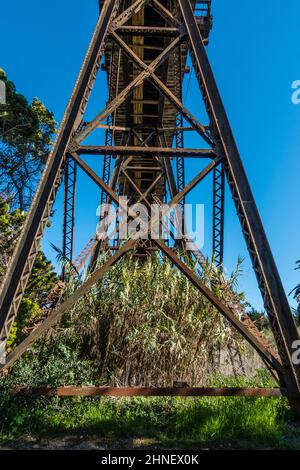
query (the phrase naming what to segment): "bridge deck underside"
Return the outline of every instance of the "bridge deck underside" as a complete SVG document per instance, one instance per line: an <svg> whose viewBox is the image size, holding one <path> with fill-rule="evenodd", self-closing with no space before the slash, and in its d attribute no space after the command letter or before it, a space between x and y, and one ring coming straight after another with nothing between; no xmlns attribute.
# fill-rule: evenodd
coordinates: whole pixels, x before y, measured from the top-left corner
<svg viewBox="0 0 300 470"><path fill-rule="evenodd" d="M113 141L117 145L139 146L148 138L147 145L154 147L171 147L175 133L177 112L173 105L147 80L138 86L123 104L116 111L111 121L115 126L134 130L130 135L125 137L124 132L114 131ZM125 54L119 52L119 48L110 41L106 49L105 60L111 100L142 72ZM144 63L149 64L167 47L174 38L166 35L152 34L148 32L129 34L125 32L119 35L133 51ZM187 46L183 44L171 53L169 57L156 71L156 75L163 81L176 97L180 99L181 89L187 58ZM157 169L162 163L154 156L134 156L130 162L130 166L135 168L127 171L129 176L143 194L158 177L161 172ZM167 27L171 26L149 5L145 5L130 21L127 25L147 27ZM119 179L118 190L121 195L125 195L134 199L136 196L132 187L122 174ZM151 191L163 199L166 191L166 180L163 176ZM174 8L177 4L172 0L163 0L159 2L176 15ZM120 13L134 2L126 0L120 5ZM209 31L204 27L203 34L206 41ZM158 129L165 129L164 132L152 132ZM192 0L193 6L197 3ZM148 137L152 133L152 137Z"/></svg>

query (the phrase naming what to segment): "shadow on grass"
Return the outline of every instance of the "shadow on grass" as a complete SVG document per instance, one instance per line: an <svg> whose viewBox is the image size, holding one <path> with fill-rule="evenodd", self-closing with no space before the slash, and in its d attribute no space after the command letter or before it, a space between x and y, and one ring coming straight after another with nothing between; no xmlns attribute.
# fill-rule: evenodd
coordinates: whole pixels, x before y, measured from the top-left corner
<svg viewBox="0 0 300 470"><path fill-rule="evenodd" d="M235 447L250 448L268 447L279 448L300 448L300 428L293 424L293 418L285 399L255 398L204 398L200 399L160 398L113 399L109 398L78 398L27 399L15 398L6 409L2 424L1 437L2 441L18 438L27 435L42 437L82 434L90 436L96 435L106 439L127 439L131 440L136 438L151 439L163 446L191 447L196 446L202 447L225 446L234 443Z"/></svg>

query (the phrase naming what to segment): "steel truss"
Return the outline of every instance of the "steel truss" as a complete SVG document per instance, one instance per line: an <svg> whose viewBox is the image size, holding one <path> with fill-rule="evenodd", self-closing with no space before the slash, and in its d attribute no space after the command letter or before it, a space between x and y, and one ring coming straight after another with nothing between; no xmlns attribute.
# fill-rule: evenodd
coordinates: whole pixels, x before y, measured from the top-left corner
<svg viewBox="0 0 300 470"><path fill-rule="evenodd" d="M213 248L214 262L218 268L222 269L223 264L224 248L224 233L225 191L225 173L224 168L222 164L213 171Z"/></svg>
<svg viewBox="0 0 300 470"><path fill-rule="evenodd" d="M72 94L25 225L4 281L0 299L1 313L0 317L1 339L6 341L23 295L44 230L48 220L65 165L67 154L105 192L109 201L118 204L120 195L115 190L117 184L130 194L132 204L141 200L149 207L155 193L162 200L165 194L165 184L170 184L171 207L178 203L209 174L215 170L215 177L222 164L230 188L276 342L278 353L272 350L262 335L246 317L237 314L234 305L224 304L163 240L129 240L118 247L103 266L95 269L78 290L55 307L43 322L18 346L8 356L4 370L9 369L20 356L51 327L116 263L131 250L148 255L152 249L159 249L191 282L253 347L278 379L279 388L275 390L258 391L191 389L152 389L126 390L108 389L60 390L58 394L157 395L221 395L285 395L300 416L300 367L293 363L293 343L299 338L286 297L249 184L230 126L205 49L211 18L196 18L193 11L194 2L183 0L163 2L156 0L137 0L129 4L113 0L105 0L102 5L101 14ZM88 123L84 123L83 116L103 54L113 43L120 48L127 79L122 88L100 113ZM209 125L202 125L183 104L171 84L169 70L179 49L190 53L201 93L209 119ZM209 158L209 163L181 188L172 188L175 178L169 163L176 154L188 158ZM189 149L170 149L176 131L176 113L181 114L190 127L200 135L209 151L196 150L196 155ZM117 116L115 124L115 145L106 151L101 145L95 148L84 146L83 141L113 113ZM109 183L95 173L80 157L84 153L116 155L115 167ZM150 45L146 40L150 33L152 38L163 38L157 45L157 55L149 57L145 52ZM144 22L146 11L148 15L151 9L159 13L161 22L152 26ZM163 145L159 136L161 127L164 135ZM157 128L151 124L152 115L158 124ZM130 116L130 126L123 116ZM125 144L124 135L128 138Z"/></svg>
<svg viewBox="0 0 300 470"><path fill-rule="evenodd" d="M176 160L176 168L177 184L177 188L179 192L183 190L185 185L185 163L184 156L179 156ZM181 113L177 113L177 127L178 131L176 133L176 149L184 149L184 140L183 121L183 117ZM183 102L182 83L183 82L182 59L181 61L182 55L180 50L178 66L178 74L177 72L178 81L179 97L182 103ZM181 208L184 216L184 210L185 198L181 202Z"/></svg>
<svg viewBox="0 0 300 470"><path fill-rule="evenodd" d="M63 231L63 247L62 252L64 261L63 266L62 279L65 280L65 262L68 261L71 263L73 262L73 252L74 236L75 214L76 181L77 175L77 167L75 161L71 158L67 158L65 169L64 182L64 208Z"/></svg>

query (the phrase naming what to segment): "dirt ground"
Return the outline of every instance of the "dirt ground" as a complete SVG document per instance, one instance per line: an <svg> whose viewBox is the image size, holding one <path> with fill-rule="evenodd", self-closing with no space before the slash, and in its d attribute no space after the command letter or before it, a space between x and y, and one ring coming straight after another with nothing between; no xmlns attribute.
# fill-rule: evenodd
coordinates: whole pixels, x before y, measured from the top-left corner
<svg viewBox="0 0 300 470"><path fill-rule="evenodd" d="M191 444L186 442L168 443L163 444L157 440L148 438L143 438L113 439L107 439L98 437L73 435L38 439L30 437L20 439L8 442L4 444L0 445L0 450L128 450L132 449L141 450L152 450L163 449L168 450L181 449L196 449L201 450L224 449L228 450L251 449L257 448L252 443L241 440L221 445L211 446L199 445ZM260 447L260 449L271 449L266 447Z"/></svg>

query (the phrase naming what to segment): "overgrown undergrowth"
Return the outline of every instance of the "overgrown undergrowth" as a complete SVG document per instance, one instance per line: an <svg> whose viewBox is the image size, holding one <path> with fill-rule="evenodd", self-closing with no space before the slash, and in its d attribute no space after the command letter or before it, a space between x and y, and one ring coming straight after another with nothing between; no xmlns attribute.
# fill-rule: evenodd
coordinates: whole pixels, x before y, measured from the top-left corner
<svg viewBox="0 0 300 470"><path fill-rule="evenodd" d="M199 399L185 398L146 398L122 399L75 397L69 398L46 398L12 397L2 391L1 421L0 440L3 442L27 436L42 438L56 437L70 435L86 435L92 438L111 440L136 438L153 439L155 444L180 447L198 446L225 447L230 444L238 448L255 448L264 447L300 449L300 428L297 426L286 399L262 398L203 398ZM213 385L255 386L265 384L265 377L258 375L255 381L243 379L228 379L222 376L214 380Z"/></svg>
<svg viewBox="0 0 300 470"><path fill-rule="evenodd" d="M225 354L232 374L228 353L233 350L243 353L246 345L237 333L202 294L167 260L155 255L142 264L130 256L123 259L85 294L63 318L60 323L31 348L14 367L15 383L32 385L97 384L116 386L170 386L176 381L184 381L195 387L204 384L209 374L220 367L221 359ZM243 294L236 292L236 285L239 266L229 279L209 261L198 273L197 266L193 267L204 283L224 302L243 303ZM70 295L83 281L72 273L66 288L66 296ZM253 364L261 366L256 357L252 354ZM105 257L100 257L99 266L104 262Z"/></svg>
<svg viewBox="0 0 300 470"><path fill-rule="evenodd" d="M81 434L95 435L113 439L134 437L153 438L162 444L209 445L225 445L229 442L237 442L239 446L248 446L252 447L269 446L280 448L300 448L300 431L289 422L288 406L285 399L216 398L192 399L113 399L66 398L43 401L39 400L34 404L30 404L23 400L15 402L11 407L6 419L2 421L1 441L5 441L29 435L43 437L71 434Z"/></svg>
<svg viewBox="0 0 300 470"><path fill-rule="evenodd" d="M149 398L145 399L79 398L40 398L12 396L9 391L17 386L102 385L152 385L161 386L172 385L174 380L185 380L192 386L206 385L225 387L272 387L276 386L269 372L261 369L255 376L249 373L244 378L216 375L220 355L229 345L235 344L243 356L253 361L243 343L230 326L195 288L166 261L154 257L142 266L129 258L118 264L80 300L55 329L51 331L16 363L9 375L0 380L0 441L4 442L30 435L34 437L76 434L112 439L142 437L155 439L162 445L191 446L225 446L229 442L236 442L238 447L253 447L300 448L300 430L293 422L293 416L285 399L251 398ZM228 280L209 264L199 275L220 299L227 301L226 296L231 288L236 299L242 301L244 297L234 291L237 272ZM73 279L73 284L68 287L72 293L81 279Z"/></svg>

